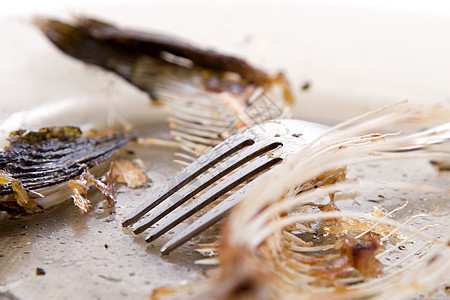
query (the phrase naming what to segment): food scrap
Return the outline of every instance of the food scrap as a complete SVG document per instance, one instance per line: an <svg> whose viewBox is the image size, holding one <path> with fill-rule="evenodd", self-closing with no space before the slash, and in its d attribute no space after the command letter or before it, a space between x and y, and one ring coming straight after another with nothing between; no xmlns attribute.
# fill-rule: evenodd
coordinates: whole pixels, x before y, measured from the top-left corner
<svg viewBox="0 0 450 300"><path fill-rule="evenodd" d="M445 171L450 171L450 160L431 160L431 164L435 167L440 171L444 172Z"/></svg>
<svg viewBox="0 0 450 300"><path fill-rule="evenodd" d="M117 201L115 197L114 182L112 178L111 169L105 175L98 179L94 176L86 169L78 178L69 180L68 186L72 189L73 193L72 197L75 205L79 208L80 213L85 213L89 210L89 206L90 202L86 197L88 184L94 184L101 192L104 198L108 203L109 205L114 206Z"/></svg>
<svg viewBox="0 0 450 300"><path fill-rule="evenodd" d="M363 240L361 241L347 235L342 236L335 244L335 248L340 250L340 255L330 265L321 268L313 269L310 273L311 276L317 277L333 281L346 274L355 270L359 271L364 277L375 277L381 273L383 269L383 266L376 256L379 252L381 245L379 237L371 234L367 241Z"/></svg>
<svg viewBox="0 0 450 300"><path fill-rule="evenodd" d="M378 112L348 121L337 126L339 132L321 137L286 159L282 165L270 171L271 176L261 176L229 215L216 242L208 250L218 253L216 257L217 266L204 281L176 287L164 287L154 290L151 299L358 299L383 298L387 295L396 299L409 299L418 297L421 293L429 293L440 286L449 270L450 252L449 236L436 235L431 229L438 227L445 228L448 223L444 216L439 223L434 218L436 210L426 213L410 213L416 203L411 205L412 199L399 204L392 201L394 208L387 212L377 210L371 211L372 206L365 206L364 210L348 205L354 199L336 196L348 193L352 195L357 192L380 194L380 189L396 190L419 197L425 194L438 196L450 194L448 187L426 185L421 186L402 177L399 181L381 182L376 179L352 180L343 180L346 170L366 164L371 165L377 163L389 170L390 164L386 162L414 159L422 162L438 157L449 157L450 125L447 118L443 120L443 125L410 134L379 134L387 125L408 126L410 122L427 127L426 121L440 121L437 111L428 111L423 108L386 112L387 108ZM434 144L442 145L438 150ZM331 197L331 202L323 205Z"/></svg>
<svg viewBox="0 0 450 300"><path fill-rule="evenodd" d="M67 182L81 175L82 180L94 182L103 192L105 197L112 205L113 201L107 181L97 180L86 170L108 159L129 140L126 136L118 133L105 134L93 132L83 134L79 128L73 127L51 127L41 129L37 131L19 130L10 134L8 147L0 153L0 209L16 215L38 211L56 203L52 201L60 201L65 199L48 199L52 197L43 197L49 192L48 196L56 191L48 192L51 188L58 189L58 184ZM85 206L80 203L80 209ZM109 180L107 176L105 180Z"/></svg>
<svg viewBox="0 0 450 300"><path fill-rule="evenodd" d="M115 182L124 183L131 188L138 188L142 186L149 181L149 179L146 174L146 167L142 160L138 159L131 160L116 160L111 163L111 168L112 176Z"/></svg>
<svg viewBox="0 0 450 300"><path fill-rule="evenodd" d="M44 269L43 268L37 267L36 270L36 275L39 276L44 276L46 273Z"/></svg>
<svg viewBox="0 0 450 300"><path fill-rule="evenodd" d="M294 100L290 87L283 73L271 75L253 66L243 59L199 47L190 42L174 37L155 33L124 29L102 21L80 17L71 22L64 22L53 19L37 18L35 23L55 46L65 53L86 63L98 66L117 74L136 87L148 93L154 103L163 104L168 113L171 132L177 142L194 157L223 140L240 128L250 126L266 120L283 116L289 113Z"/></svg>

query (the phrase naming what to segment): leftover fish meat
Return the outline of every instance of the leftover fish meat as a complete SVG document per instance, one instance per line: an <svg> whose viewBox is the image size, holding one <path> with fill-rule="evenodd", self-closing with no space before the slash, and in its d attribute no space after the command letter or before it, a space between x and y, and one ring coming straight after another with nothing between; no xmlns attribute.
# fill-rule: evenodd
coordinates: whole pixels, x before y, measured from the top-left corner
<svg viewBox="0 0 450 300"><path fill-rule="evenodd" d="M419 184L408 177L392 176L388 181L372 178L370 165L393 172L395 163L407 164L418 163L433 168L426 163L431 159L448 159L450 155L450 133L449 110L442 107L438 109L410 108L392 112L385 112L389 107L344 122L329 129L335 134L324 134L289 157L279 166L262 175L228 216L216 243L203 246L202 253L217 255L203 260L208 264L218 264L206 279L192 284L161 288L153 291L150 299L383 299L387 298L410 299L429 295L444 286L450 267L450 237L445 228L449 227L448 212L441 212L437 199L448 200L449 186L446 180ZM317 187L313 182L324 172L347 166L347 172L366 165L368 171L358 179L333 180ZM367 195L378 194L380 190L394 192L384 199L385 209L374 208ZM410 128L411 124L430 129L406 134L396 130ZM436 197L434 204L425 209L426 196L430 205L431 197ZM442 124L431 128L428 122L436 122ZM396 129L392 132L385 131L392 126ZM394 196L397 190L401 195L400 199ZM364 197L356 197L359 192L364 193ZM298 186L306 188L299 193Z"/></svg>
<svg viewBox="0 0 450 300"><path fill-rule="evenodd" d="M44 191L82 175L86 177L87 169L108 159L119 149L127 143L129 138L119 133L100 133L90 132L84 135L78 127L51 127L35 131L21 130L11 133L9 137L9 144L4 151L0 152L0 209L14 214L18 214L38 211L49 204L39 204L44 200L37 200L44 197Z"/></svg>
<svg viewBox="0 0 450 300"><path fill-rule="evenodd" d="M154 33L123 29L98 20L86 18L78 18L71 22L40 18L35 22L54 45L65 53L86 63L99 66L117 74L138 88L148 93L154 102L163 104L168 111L172 134L182 147L194 157L219 143L240 128L247 127L266 120L288 116L294 99L285 76L281 72L272 76L253 66L243 59L196 46L190 42L170 36Z"/></svg>

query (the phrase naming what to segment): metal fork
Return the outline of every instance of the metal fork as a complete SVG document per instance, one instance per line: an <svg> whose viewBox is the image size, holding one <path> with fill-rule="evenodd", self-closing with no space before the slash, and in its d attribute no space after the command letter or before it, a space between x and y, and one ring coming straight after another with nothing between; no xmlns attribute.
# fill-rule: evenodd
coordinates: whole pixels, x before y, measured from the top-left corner
<svg viewBox="0 0 450 300"><path fill-rule="evenodd" d="M153 194L129 215L125 219L121 225L126 226L136 223L133 230L135 234L141 233L159 221L158 226L151 229L146 239L147 242L153 241L206 206L234 189L232 193L218 204L177 234L162 247L161 252L165 255L223 218L233 206L240 202L252 183L243 184L268 170L327 130L326 126L301 120L285 119L270 121L256 125L233 135L218 145L199 157ZM179 206L196 196L191 202L184 206Z"/></svg>

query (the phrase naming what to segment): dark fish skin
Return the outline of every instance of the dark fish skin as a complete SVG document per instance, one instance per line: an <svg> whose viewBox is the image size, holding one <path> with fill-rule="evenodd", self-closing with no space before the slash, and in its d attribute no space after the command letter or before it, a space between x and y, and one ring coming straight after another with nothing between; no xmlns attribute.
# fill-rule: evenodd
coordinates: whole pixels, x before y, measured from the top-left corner
<svg viewBox="0 0 450 300"><path fill-rule="evenodd" d="M166 109L171 133L180 146L194 156L208 148L214 146L230 134L241 128L266 120L276 118L289 111L294 102L294 98L286 77L282 72L270 75L256 68L243 59L200 47L181 39L156 33L124 29L105 22L83 17L78 17L67 22L45 18L36 18L35 23L49 40L64 53L87 64L97 66L117 74L134 86L147 93L154 103L162 104Z"/></svg>
<svg viewBox="0 0 450 300"><path fill-rule="evenodd" d="M244 60L236 57L219 53L213 50L200 48L186 41L172 37L159 34L118 28L105 22L87 18L78 18L71 24L52 19L37 18L35 22L49 39L61 50L71 56L91 64L97 65L117 73L131 82L132 70L139 59L145 56L160 59L163 63L162 53L167 53L190 60L196 66L206 69L219 72L236 72L245 80L256 85L265 85L270 81L270 77L263 71L253 67Z"/></svg>
<svg viewBox="0 0 450 300"><path fill-rule="evenodd" d="M274 84L281 84L286 101L289 105L295 101L284 74L280 73L275 76L271 76L262 70L254 67L242 58L220 53L210 49L202 48L182 39L156 33L124 29L105 22L89 18L80 17L69 23L47 18L36 18L35 23L52 43L63 52L86 63L96 65L119 75L138 88L146 92L156 101L161 100L154 95L158 85L152 82L159 76L166 76L173 73L190 71L194 74L203 74L205 81L213 74L226 81L224 74L231 73L239 74L242 84L259 86L268 89ZM192 62L192 67L182 66L165 58L166 54Z"/></svg>
<svg viewBox="0 0 450 300"><path fill-rule="evenodd" d="M61 183L80 175L86 168L97 164L111 157L114 153L128 142L129 138L121 134L97 135L83 135L77 127L54 127L52 128L45 128L35 132L21 130L10 134L10 145L0 155L0 169L6 172L14 178L20 181L26 190L33 190ZM0 185L0 196L13 193L11 184Z"/></svg>

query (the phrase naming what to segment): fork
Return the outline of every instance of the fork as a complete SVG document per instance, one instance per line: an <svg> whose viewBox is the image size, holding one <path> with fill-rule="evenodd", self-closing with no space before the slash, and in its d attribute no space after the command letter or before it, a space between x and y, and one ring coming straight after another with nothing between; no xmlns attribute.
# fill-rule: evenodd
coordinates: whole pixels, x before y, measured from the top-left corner
<svg viewBox="0 0 450 300"><path fill-rule="evenodd" d="M265 171L280 163L288 156L300 149L326 131L328 127L322 125L301 120L287 119L281 119L258 124L235 134L199 157L155 192L129 215L125 219L122 224L125 227L134 224L133 232L138 235L159 221L158 226L151 228L145 240L151 242L196 213L209 204L222 197L221 202L206 212L167 242L161 249L161 254L167 254L190 239L222 219L229 212L231 208L242 200L245 194L253 184L253 179L259 176L264 176ZM186 205L180 206L192 198L194 199Z"/></svg>

